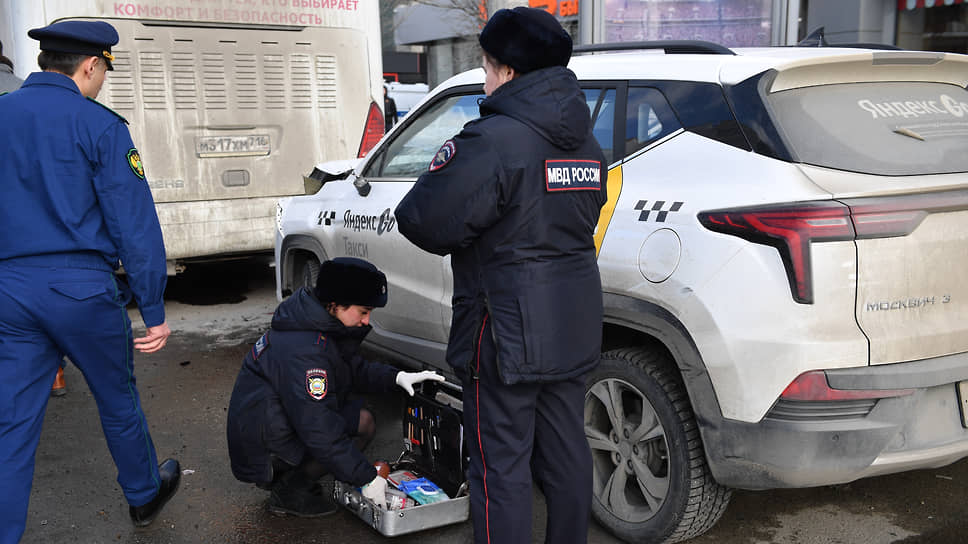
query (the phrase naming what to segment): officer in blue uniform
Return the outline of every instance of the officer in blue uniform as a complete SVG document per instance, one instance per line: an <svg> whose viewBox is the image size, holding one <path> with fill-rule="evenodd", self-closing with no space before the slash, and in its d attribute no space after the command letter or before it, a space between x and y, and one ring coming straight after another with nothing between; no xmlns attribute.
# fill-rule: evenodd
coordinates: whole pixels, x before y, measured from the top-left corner
<svg viewBox="0 0 968 544"><path fill-rule="evenodd" d="M111 47L120 39L114 28L106 22L68 21L29 31L29 36L40 41L39 72L31 74L19 90L0 97L0 151L0 170L0 348L0 544L16 543L24 531L36 452L49 393L61 359L66 355L83 373L97 404L104 434L118 471L117 479L128 502L130 518L137 526L148 525L177 488L180 474L177 460L166 460L159 468L133 375L133 349L148 353L162 349L170 333L163 307L166 267L162 234L142 165L123 118L94 101L112 65ZM134 340L126 307L133 293L148 333ZM125 268L130 288L114 275L120 264Z"/></svg>
<svg viewBox="0 0 968 544"><path fill-rule="evenodd" d="M400 232L423 250L453 257L453 320L446 359L463 381L464 422L471 462L468 471L475 542L531 543L531 495L532 475L546 498L548 512L546 542L559 544L586 541L592 493L591 455L583 428L584 376L598 363L601 346L602 296L593 235L606 194L606 162L591 132L590 113L575 75L566 68L573 42L554 17L541 9L520 7L496 12L481 32L486 96L480 103L481 118L467 123L458 135L443 144L422 176L395 210Z"/></svg>

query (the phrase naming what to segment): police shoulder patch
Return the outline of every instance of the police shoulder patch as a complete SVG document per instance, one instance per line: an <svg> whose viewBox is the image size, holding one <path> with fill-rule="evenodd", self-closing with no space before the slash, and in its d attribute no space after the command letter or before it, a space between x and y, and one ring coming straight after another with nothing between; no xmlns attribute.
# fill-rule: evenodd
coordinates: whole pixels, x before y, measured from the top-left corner
<svg viewBox="0 0 968 544"><path fill-rule="evenodd" d="M602 167L601 162L596 160L549 159L545 160L546 188L548 192L584 190L589 191L597 191L601 189L601 177Z"/></svg>
<svg viewBox="0 0 968 544"><path fill-rule="evenodd" d="M252 355L254 360L256 360L260 357L262 353L269 345L268 332L265 332L255 344L252 349Z"/></svg>
<svg viewBox="0 0 968 544"><path fill-rule="evenodd" d="M456 147L453 140L447 140L439 149L436 153L429 167L429 171L432 172L438 170L447 164L456 154Z"/></svg>
<svg viewBox="0 0 968 544"><path fill-rule="evenodd" d="M142 162L139 153L135 148L131 148L127 153L127 158L128 164L134 174L140 179L144 180L145 176Z"/></svg>
<svg viewBox="0 0 968 544"><path fill-rule="evenodd" d="M121 115L107 106L90 97L87 97L88 100L110 112L126 124L130 124L129 123L126 118Z"/></svg>
<svg viewBox="0 0 968 544"><path fill-rule="evenodd" d="M306 389L309 396L315 400L321 400L327 395L327 374L326 370L315 368L306 371Z"/></svg>

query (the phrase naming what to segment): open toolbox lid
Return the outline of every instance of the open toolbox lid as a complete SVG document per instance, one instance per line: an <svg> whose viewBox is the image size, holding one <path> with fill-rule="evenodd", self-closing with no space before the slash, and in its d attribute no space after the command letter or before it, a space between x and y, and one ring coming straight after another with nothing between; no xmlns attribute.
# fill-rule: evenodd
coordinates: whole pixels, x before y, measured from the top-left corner
<svg viewBox="0 0 968 544"><path fill-rule="evenodd" d="M426 381L422 383L413 397L406 397L402 420L404 443L404 450L397 464L403 467L413 467L419 472L432 475L431 479L451 497L455 497L466 480L465 471L469 462L462 422L462 411L461 390L452 384Z"/></svg>

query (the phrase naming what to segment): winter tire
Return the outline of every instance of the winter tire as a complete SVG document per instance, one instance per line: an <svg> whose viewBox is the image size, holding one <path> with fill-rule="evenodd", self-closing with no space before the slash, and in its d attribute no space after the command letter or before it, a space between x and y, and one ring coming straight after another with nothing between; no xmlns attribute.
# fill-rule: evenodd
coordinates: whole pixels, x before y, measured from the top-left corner
<svg viewBox="0 0 968 544"><path fill-rule="evenodd" d="M707 464L700 434L683 385L670 358L664 351L652 348L627 348L604 353L599 366L589 376L585 399L585 430L593 456L593 513L596 519L615 535L629 542L672 543L693 538L709 530L724 513L732 491L715 482Z"/></svg>

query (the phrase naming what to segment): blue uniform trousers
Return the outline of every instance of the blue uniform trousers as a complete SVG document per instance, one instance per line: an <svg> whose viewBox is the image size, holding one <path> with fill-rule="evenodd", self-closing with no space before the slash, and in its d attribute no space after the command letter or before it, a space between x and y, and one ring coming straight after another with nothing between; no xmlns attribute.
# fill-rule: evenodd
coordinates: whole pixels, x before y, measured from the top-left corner
<svg viewBox="0 0 968 544"><path fill-rule="evenodd" d="M0 544L16 544L24 531L34 467L34 459L51 386L61 359L65 354L81 370L96 401L104 434L118 471L118 481L129 504L139 507L153 499L160 487L156 455L135 384L131 324L125 307L130 295L120 289L116 277L102 257L95 254L59 254L0 260L0 491Z"/></svg>
<svg viewBox="0 0 968 544"><path fill-rule="evenodd" d="M592 494L592 457L584 431L584 376L557 382L504 385L498 374L490 324L487 319L479 333L479 346L474 363L479 378L465 380L463 384L464 427L470 456L468 475L470 486L471 513L476 543L523 544L532 542L532 477L546 498L547 518L545 542L559 544L587 542Z"/></svg>

